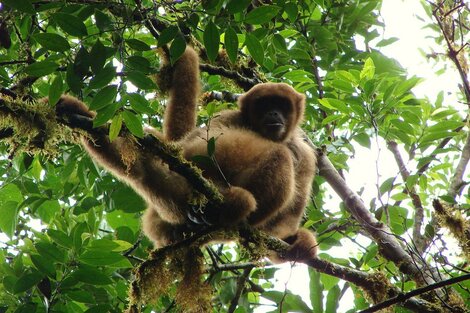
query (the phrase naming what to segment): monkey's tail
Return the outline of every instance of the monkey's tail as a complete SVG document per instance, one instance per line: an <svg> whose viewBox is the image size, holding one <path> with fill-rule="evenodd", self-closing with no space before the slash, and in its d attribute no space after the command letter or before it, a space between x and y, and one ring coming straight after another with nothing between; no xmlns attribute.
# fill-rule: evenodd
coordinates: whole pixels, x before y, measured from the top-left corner
<svg viewBox="0 0 470 313"><path fill-rule="evenodd" d="M182 56L177 61L171 70L171 84L169 87L169 97L167 106L164 117L164 125L163 130L166 139L172 141L181 139L196 127L197 105L197 100L200 93L199 68L199 57L192 47L188 46Z"/></svg>

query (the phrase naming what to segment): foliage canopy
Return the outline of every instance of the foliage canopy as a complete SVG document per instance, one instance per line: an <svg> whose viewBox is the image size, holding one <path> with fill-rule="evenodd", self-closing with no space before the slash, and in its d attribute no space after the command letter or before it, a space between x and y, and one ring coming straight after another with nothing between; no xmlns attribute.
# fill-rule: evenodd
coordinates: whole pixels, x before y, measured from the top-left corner
<svg viewBox="0 0 470 313"><path fill-rule="evenodd" d="M98 113L93 126L110 123L110 137L115 138L125 126L135 138L142 138L144 124L160 128L165 101L153 78L160 71L157 47L175 63L189 42L200 51L203 88L199 122L206 123L217 111L234 105L233 96L262 81L287 82L308 96L304 132L341 173L348 172L359 146L379 155L387 147L397 164L394 176L370 178L377 191L367 203L347 188L343 180L321 169L314 183L315 196L307 208L304 226L315 230L319 237L322 263L309 263L309 298L303 298L275 283L276 267L253 262L237 245L219 245L182 255L204 260L194 271L205 280L199 284L213 307L213 312L337 312L341 298L352 299L340 309L353 313L402 293L468 273L470 253L470 192L464 174L469 159L468 112L470 101L468 70L469 7L464 1L422 1L429 27L435 31L435 41L443 53L426 52L439 74L450 64L458 70L461 93L448 97L443 89L436 99L418 99L412 91L422 78L410 77L397 61L383 54L380 48L394 43L398 38L382 38L381 1L317 0L289 1L206 0L198 1L108 1L1 0L0 12L0 312L123 312L128 306L128 288L134 276L132 269L147 259L152 244L140 234L139 217L145 205L135 192L96 166L77 144L78 134L56 121L54 107L62 93L75 94ZM470 280L464 280L445 288L397 303L396 312L464 312L470 309ZM157 293L141 308L143 312L197 310L198 303L185 304L177 284L187 287L183 274L176 271L156 274L156 281L167 279L168 289ZM377 173L389 164L377 162ZM348 247L342 255L337 247Z"/></svg>

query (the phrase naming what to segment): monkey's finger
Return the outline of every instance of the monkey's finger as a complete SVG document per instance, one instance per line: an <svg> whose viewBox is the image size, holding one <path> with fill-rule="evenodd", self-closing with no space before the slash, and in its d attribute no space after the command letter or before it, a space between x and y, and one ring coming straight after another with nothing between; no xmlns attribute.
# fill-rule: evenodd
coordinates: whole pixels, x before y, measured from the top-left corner
<svg viewBox="0 0 470 313"><path fill-rule="evenodd" d="M187 216L190 222L197 225L204 225L204 221L203 221L198 213L192 210L189 210L187 214Z"/></svg>

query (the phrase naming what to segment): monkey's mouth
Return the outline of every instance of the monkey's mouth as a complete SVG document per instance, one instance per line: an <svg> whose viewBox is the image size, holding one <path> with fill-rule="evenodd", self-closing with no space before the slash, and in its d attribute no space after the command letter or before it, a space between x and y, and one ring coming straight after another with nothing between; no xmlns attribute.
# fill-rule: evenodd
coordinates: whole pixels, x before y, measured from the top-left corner
<svg viewBox="0 0 470 313"><path fill-rule="evenodd" d="M277 122L275 123L266 123L266 126L275 128L279 127L283 127L284 125L283 123Z"/></svg>

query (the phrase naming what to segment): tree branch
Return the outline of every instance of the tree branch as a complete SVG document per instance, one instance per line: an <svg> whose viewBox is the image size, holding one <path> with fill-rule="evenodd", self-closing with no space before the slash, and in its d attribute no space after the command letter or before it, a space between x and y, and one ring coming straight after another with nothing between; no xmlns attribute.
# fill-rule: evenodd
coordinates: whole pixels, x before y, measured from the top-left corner
<svg viewBox="0 0 470 313"><path fill-rule="evenodd" d="M230 306L227 312L229 313L233 313L237 307L238 303L243 291L245 288L245 284L248 279L252 269L253 269L253 266L248 268L244 269L243 274L238 277L237 286L237 288L234 296L230 304Z"/></svg>
<svg viewBox="0 0 470 313"><path fill-rule="evenodd" d="M224 77L232 79L242 88L246 91L255 85L262 82L258 79L244 77L236 71L231 71L223 67L215 66L207 64L201 63L200 66L201 71L204 71L212 75L220 75Z"/></svg>
<svg viewBox="0 0 470 313"><path fill-rule="evenodd" d="M465 45L460 49L456 49L454 46L454 42L451 36L448 32L452 27L452 22L448 22L449 19L447 15L447 12L443 12L442 7L434 4L435 8L433 11L433 15L436 20L439 27L447 45L448 52L447 54L450 59L456 67L461 78L463 91L466 98L466 104L470 109L470 83L467 75L468 65L461 63L466 63L464 51ZM442 14L444 18L440 18ZM451 7L451 11L453 10Z"/></svg>
<svg viewBox="0 0 470 313"><path fill-rule="evenodd" d="M367 309L361 311L358 313L369 313L376 312L380 310L391 306L397 304L402 303L410 298L418 296L430 291L447 286L461 282L466 280L470 280L470 274L467 274L445 280L429 285L419 288L404 294L402 293L390 299L373 306ZM432 310L429 312L442 312L437 309L436 310Z"/></svg>
<svg viewBox="0 0 470 313"><path fill-rule="evenodd" d="M413 259L403 248L397 240L392 231L385 225L376 219L367 209L358 195L351 190L344 180L336 170L322 150L318 150L318 165L321 174L344 202L347 209L350 213L362 226L367 233L377 244L382 255L387 259L395 263L403 273L409 275L419 284L427 284L434 283L436 278L431 271L427 269L429 267L420 259Z"/></svg>
<svg viewBox="0 0 470 313"><path fill-rule="evenodd" d="M413 240L418 251L421 253L423 252L426 245L426 241L424 237L421 232L424 219L424 210L421 199L413 186L410 188L406 186L406 182L410 175L409 171L408 171L401 155L398 149L397 143L393 141L388 141L387 145L389 149L393 154L399 168L400 173L405 184L407 193L411 197L413 205L415 208L414 221L413 230L412 237L413 235Z"/></svg>
<svg viewBox="0 0 470 313"><path fill-rule="evenodd" d="M459 162L455 169L453 177L452 177L448 191L448 195L455 199L456 197L460 195L462 191L462 187L463 187L465 183L463 180L463 176L465 172L467 166L470 159L470 134L467 134L466 142L462 150Z"/></svg>

